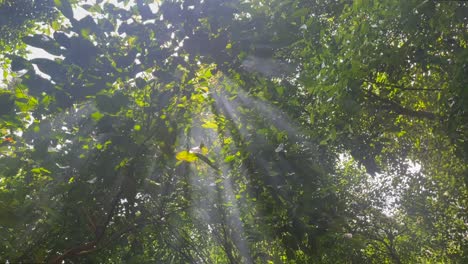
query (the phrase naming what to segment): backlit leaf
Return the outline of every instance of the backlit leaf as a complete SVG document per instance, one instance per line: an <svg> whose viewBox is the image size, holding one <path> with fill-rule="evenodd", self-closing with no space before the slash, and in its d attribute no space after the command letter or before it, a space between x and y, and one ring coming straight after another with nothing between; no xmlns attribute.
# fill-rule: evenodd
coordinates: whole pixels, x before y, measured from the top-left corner
<svg viewBox="0 0 468 264"><path fill-rule="evenodd" d="M198 160L198 158L196 154L192 153L189 152L184 150L176 154L176 159L182 161L190 162L194 162L194 161Z"/></svg>

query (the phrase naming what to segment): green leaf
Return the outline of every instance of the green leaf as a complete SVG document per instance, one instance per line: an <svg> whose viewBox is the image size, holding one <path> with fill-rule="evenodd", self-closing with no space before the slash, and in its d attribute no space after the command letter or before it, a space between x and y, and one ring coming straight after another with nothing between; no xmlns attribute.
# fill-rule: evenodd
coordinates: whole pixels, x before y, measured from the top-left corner
<svg viewBox="0 0 468 264"><path fill-rule="evenodd" d="M233 161L237 158L236 157L235 155L231 155L229 156L228 156L223 160L227 163Z"/></svg>
<svg viewBox="0 0 468 264"><path fill-rule="evenodd" d="M41 168L37 168L31 169L31 172L37 174L49 174L52 172L44 168L40 167Z"/></svg>
<svg viewBox="0 0 468 264"><path fill-rule="evenodd" d="M93 112L95 113L91 114L91 118L96 121L98 121L105 116L103 115L105 114L100 113L102 112L96 111L98 112Z"/></svg>

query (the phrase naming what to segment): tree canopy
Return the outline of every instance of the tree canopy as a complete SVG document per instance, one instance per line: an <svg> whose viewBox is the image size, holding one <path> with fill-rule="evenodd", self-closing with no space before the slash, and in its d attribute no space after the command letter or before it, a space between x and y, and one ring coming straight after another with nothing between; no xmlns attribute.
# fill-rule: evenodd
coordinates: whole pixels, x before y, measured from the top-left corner
<svg viewBox="0 0 468 264"><path fill-rule="evenodd" d="M54 0L18 1L0 0L0 55L3 77L0 93L0 261L12 263L426 263L467 263L468 257L468 4L462 1L378 0L159 0Z"/></svg>

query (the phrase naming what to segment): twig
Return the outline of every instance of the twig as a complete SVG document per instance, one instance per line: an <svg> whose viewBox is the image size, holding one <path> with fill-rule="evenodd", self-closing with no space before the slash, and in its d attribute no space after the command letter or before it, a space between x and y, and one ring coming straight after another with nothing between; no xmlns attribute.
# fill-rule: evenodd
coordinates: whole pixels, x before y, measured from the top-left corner
<svg viewBox="0 0 468 264"><path fill-rule="evenodd" d="M365 82L371 83L377 85L382 85L388 87L396 88L401 90L416 91L441 91L444 89L438 88L410 88L399 85L391 84L380 82L376 82L368 79L364 79Z"/></svg>

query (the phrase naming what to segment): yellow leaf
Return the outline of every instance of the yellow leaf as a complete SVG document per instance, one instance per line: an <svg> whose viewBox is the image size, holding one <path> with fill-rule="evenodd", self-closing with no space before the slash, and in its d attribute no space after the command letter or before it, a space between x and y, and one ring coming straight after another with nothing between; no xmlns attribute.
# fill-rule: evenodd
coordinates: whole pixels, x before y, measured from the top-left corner
<svg viewBox="0 0 468 264"><path fill-rule="evenodd" d="M203 123L202 126L204 128L210 128L216 130L217 130L218 127L216 123L214 122L209 121L205 121L204 125Z"/></svg>
<svg viewBox="0 0 468 264"><path fill-rule="evenodd" d="M193 162L197 160L199 158L196 155L196 154L188 152L189 151L182 151L176 154L176 159L182 161Z"/></svg>
<svg viewBox="0 0 468 264"><path fill-rule="evenodd" d="M204 155L206 155L208 152L209 151L207 147L202 147L201 149L201 153Z"/></svg>

